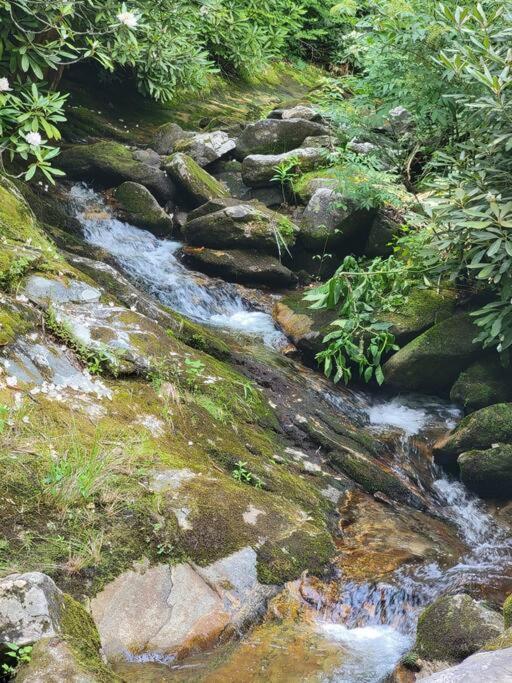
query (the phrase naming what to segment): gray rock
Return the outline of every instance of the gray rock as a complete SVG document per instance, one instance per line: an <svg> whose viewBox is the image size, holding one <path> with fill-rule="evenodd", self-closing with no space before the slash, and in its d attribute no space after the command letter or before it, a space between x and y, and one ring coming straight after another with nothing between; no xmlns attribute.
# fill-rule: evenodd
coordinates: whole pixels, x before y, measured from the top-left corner
<svg viewBox="0 0 512 683"><path fill-rule="evenodd" d="M333 139L331 135L321 135L319 136L307 137L302 143L301 147L308 148L333 148Z"/></svg>
<svg viewBox="0 0 512 683"><path fill-rule="evenodd" d="M273 253L278 252L277 239L282 240L289 249L294 245L298 228L280 214L273 212L265 207L256 203L239 203L195 218L189 219L183 229L184 238L190 245L220 248L251 248Z"/></svg>
<svg viewBox="0 0 512 683"><path fill-rule="evenodd" d="M166 213L149 190L139 183L128 181L119 186L114 192L114 197L118 204L116 212L117 216L122 220L131 224L145 229L158 236L170 236L173 231L173 221L170 215Z"/></svg>
<svg viewBox="0 0 512 683"><path fill-rule="evenodd" d="M347 143L347 149L348 149L362 155L368 155L374 152L378 149L376 145L372 143L363 141L357 139L353 139Z"/></svg>
<svg viewBox="0 0 512 683"><path fill-rule="evenodd" d="M148 148L146 149L136 149L133 153L133 158L138 161L157 168L160 168L161 160L160 155L152 149Z"/></svg>
<svg viewBox="0 0 512 683"><path fill-rule="evenodd" d="M173 151L186 153L195 160L199 166L204 167L211 163L216 161L235 149L236 145L236 141L223 131L213 131L205 133L198 133L184 139L176 141Z"/></svg>
<svg viewBox="0 0 512 683"><path fill-rule="evenodd" d="M276 167L283 162L296 161L294 168L298 171L305 173L325 165L325 156L323 150L319 148L299 148L282 154L252 154L244 158L242 166L242 177L245 184L250 187L255 187L264 186L272 182L272 179L276 172Z"/></svg>
<svg viewBox="0 0 512 683"><path fill-rule="evenodd" d="M208 274L221 277L226 280L243 284L255 284L267 286L286 287L296 282L296 276L275 257L257 252L251 251L244 251L236 249L223 251L203 248L185 247L183 251L183 258L191 267Z"/></svg>
<svg viewBox="0 0 512 683"><path fill-rule="evenodd" d="M33 643L44 637L51 637L58 634L63 594L58 588L52 579L46 575L38 572L32 572L23 574L12 574L0 580L0 642L10 642L20 645L24 645Z"/></svg>
<svg viewBox="0 0 512 683"><path fill-rule="evenodd" d="M290 119L300 119L312 121L319 121L323 118L316 110L311 107L304 105L297 105L297 106L287 109L282 110L281 118L285 120Z"/></svg>
<svg viewBox="0 0 512 683"><path fill-rule="evenodd" d="M472 655L456 666L444 670L422 679L423 683L512 683L512 648L506 648L506 649L489 652L477 653Z"/></svg>
<svg viewBox="0 0 512 683"><path fill-rule="evenodd" d="M400 234L400 225L390 217L380 213L374 219L370 229L367 243L365 249L365 255L372 257L382 256L383 257L388 256L393 253L393 241L396 236Z"/></svg>
<svg viewBox="0 0 512 683"><path fill-rule="evenodd" d="M180 140L184 140L191 137L195 134L188 131L184 131L177 123L171 122L163 125L156 132L152 145L153 149L160 155L167 155L173 153L175 144Z"/></svg>
<svg viewBox="0 0 512 683"><path fill-rule="evenodd" d="M23 294L33 302L40 305L69 303L90 303L99 301L102 294L101 290L81 281L73 279L63 281L37 275L31 275L25 282L23 288Z"/></svg>
<svg viewBox="0 0 512 683"><path fill-rule="evenodd" d="M302 246L309 251L316 253L330 252L348 244L353 238L357 237L364 242L368 233L371 223L372 215L369 211L357 210L339 193L332 189L320 188L312 196L303 215L300 226L300 235L299 239Z"/></svg>
<svg viewBox="0 0 512 683"><path fill-rule="evenodd" d="M237 144L237 153L243 158L251 154L277 154L298 148L308 136L325 135L329 133L328 128L321 124L301 119L290 119L286 120L274 119L266 119L249 125L242 133Z"/></svg>

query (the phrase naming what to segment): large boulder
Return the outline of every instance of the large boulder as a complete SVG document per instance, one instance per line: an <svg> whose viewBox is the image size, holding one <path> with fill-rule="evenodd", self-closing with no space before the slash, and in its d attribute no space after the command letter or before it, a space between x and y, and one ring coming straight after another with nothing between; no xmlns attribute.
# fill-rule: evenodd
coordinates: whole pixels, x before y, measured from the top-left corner
<svg viewBox="0 0 512 683"><path fill-rule="evenodd" d="M59 589L51 578L39 572L9 575L0 581L0 644L13 643L18 646L34 645L29 663L21 667L16 676L16 681L24 683L115 683L121 680L102 661L99 636L91 617L82 605Z"/></svg>
<svg viewBox="0 0 512 683"><path fill-rule="evenodd" d="M220 248L248 248L260 250L271 253L278 253L279 249L289 249L294 245L298 228L285 217L268 209L264 206L255 202L226 205L218 210L198 216L193 211L183 229L184 238L190 245Z"/></svg>
<svg viewBox="0 0 512 683"><path fill-rule="evenodd" d="M365 249L365 255L372 257L386 257L393 253L393 241L400 233L400 223L392 217L383 212L379 212L374 219L369 232L368 239Z"/></svg>
<svg viewBox="0 0 512 683"><path fill-rule="evenodd" d="M127 652L143 657L149 655L155 658L181 658L195 652L210 648L218 642L246 629L263 614L267 600L277 591L274 587L261 585L257 579L257 559L255 550L247 547L204 568L185 563L172 566L163 565L126 572L109 584L92 602L92 611L100 634L104 655L112 662L124 660Z"/></svg>
<svg viewBox="0 0 512 683"><path fill-rule="evenodd" d="M188 155L181 153L175 153L166 159L164 163L165 170L182 191L185 196L185 201L193 207L196 207L210 200L229 196L228 195L227 189L218 181L206 171L202 168Z"/></svg>
<svg viewBox="0 0 512 683"><path fill-rule="evenodd" d="M508 499L512 498L512 445L496 444L492 448L485 450L472 450L461 454L458 458L461 479L467 487L482 497L491 498Z"/></svg>
<svg viewBox="0 0 512 683"><path fill-rule="evenodd" d="M320 113L313 108L309 106L305 105L296 105L296 106L282 110L281 115L281 119L300 119L312 121L321 121L322 117Z"/></svg>
<svg viewBox="0 0 512 683"><path fill-rule="evenodd" d="M321 148L306 148L304 147L280 154L252 154L244 158L242 166L242 178L245 185L249 187L259 187L271 184L276 172L276 168L281 164L287 162L294 162L294 171L308 172L325 164L325 154Z"/></svg>
<svg viewBox="0 0 512 683"><path fill-rule="evenodd" d="M492 652L475 653L456 666L448 668L422 679L423 683L482 683L486 682L499 683L511 683L512 679L512 647Z"/></svg>
<svg viewBox="0 0 512 683"><path fill-rule="evenodd" d="M467 414L487 406L512 400L512 370L504 368L497 353L492 352L492 354L477 360L460 374L450 391L450 400L463 406Z"/></svg>
<svg viewBox="0 0 512 683"><path fill-rule="evenodd" d="M92 181L108 186L113 186L125 181L131 181L139 183L148 188L160 201L165 202L173 198L175 193L175 188L170 178L160 169L137 160L133 156L134 152L120 143L104 141L89 145L73 145L63 150L59 158L59 166L73 179Z"/></svg>
<svg viewBox="0 0 512 683"><path fill-rule="evenodd" d="M372 218L372 212L365 210L358 210L339 193L332 189L320 188L312 196L303 215L300 226L300 244L307 250L317 254L336 251L354 241L358 242L362 246L366 241Z"/></svg>
<svg viewBox="0 0 512 683"><path fill-rule="evenodd" d="M127 181L119 186L114 192L114 197L118 205L116 213L120 219L131 224L145 229L158 236L169 237L173 231L173 222L171 216L165 212L148 189L138 183Z"/></svg>
<svg viewBox="0 0 512 683"><path fill-rule="evenodd" d="M477 334L477 329L470 315L466 313L460 313L438 323L402 348L385 363L383 370L388 385L401 390L422 392L434 394L443 394L447 392L461 371L475 359L480 351L479 346L473 342Z"/></svg>
<svg viewBox="0 0 512 683"><path fill-rule="evenodd" d="M298 148L307 137L311 137L328 134L328 128L322 124L302 119L267 119L248 125L243 131L237 143L237 154L243 158L251 154L272 154L286 152Z"/></svg>
<svg viewBox="0 0 512 683"><path fill-rule="evenodd" d="M160 155L168 155L174 152L176 143L190 138L195 134L188 131L184 131L177 123L169 122L159 127L152 142L152 148Z"/></svg>
<svg viewBox="0 0 512 683"><path fill-rule="evenodd" d="M461 453L472 450L486 450L496 443L512 443L512 403L503 403L486 407L475 412L464 418L450 434L436 442L433 451L436 462L443 464L454 464Z"/></svg>
<svg viewBox="0 0 512 683"><path fill-rule="evenodd" d="M195 160L199 166L204 167L211 163L216 161L235 149L236 145L236 141L223 131L214 131L205 133L198 133L176 141L173 151L186 153Z"/></svg>
<svg viewBox="0 0 512 683"><path fill-rule="evenodd" d="M223 251L203 248L185 247L183 251L183 258L191 267L208 274L221 277L226 280L246 284L282 287L290 286L296 282L296 276L275 257L254 251L244 251L236 249Z"/></svg>
<svg viewBox="0 0 512 683"><path fill-rule="evenodd" d="M417 636L414 652L424 659L432 661L440 661L455 662L460 661L478 651L488 641L500 635L502 631L502 620L500 615L465 594L442 596L423 611L418 621Z"/></svg>

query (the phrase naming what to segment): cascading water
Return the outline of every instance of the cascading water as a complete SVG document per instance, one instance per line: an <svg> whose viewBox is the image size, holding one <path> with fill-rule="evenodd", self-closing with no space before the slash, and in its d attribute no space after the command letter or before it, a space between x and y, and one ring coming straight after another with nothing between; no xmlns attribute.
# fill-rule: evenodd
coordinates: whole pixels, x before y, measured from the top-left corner
<svg viewBox="0 0 512 683"><path fill-rule="evenodd" d="M455 565L447 568L433 562L397 570L388 580L371 584L346 581L340 576L339 598L335 604L320 601L317 607L317 630L328 641L337 643L344 650L343 666L331 675L315 679L335 683L376 683L383 680L392 670L401 656L412 644L418 616L422 608L441 594L469 585L510 582L512 567L512 540L478 501L459 482L449 479L418 450L418 443L429 441L434 434L452 428L459 417L459 411L452 406L422 397L375 398L368 394L354 391L343 394L332 389L324 393L325 400L363 428L394 434L396 447L393 468L405 480L414 483L428 502L430 511L454 525L468 549ZM87 241L108 251L132 280L163 303L194 320L261 338L268 345L277 348L286 340L266 313L250 309L234 286L190 272L176 257L180 242L158 239L150 233L115 219L100 195L82 184L73 186L70 195ZM164 676L147 680L171 680Z"/></svg>
<svg viewBox="0 0 512 683"><path fill-rule="evenodd" d="M70 195L77 216L83 227L85 240L91 244L102 248L111 254L130 278L166 305L196 321L261 338L267 345L277 348L286 343L286 339L276 328L270 315L260 311L251 310L233 286L225 283L215 282L190 271L175 257L182 244L178 241L159 239L150 233L114 218L109 207L100 195L84 184L77 184L71 188Z"/></svg>

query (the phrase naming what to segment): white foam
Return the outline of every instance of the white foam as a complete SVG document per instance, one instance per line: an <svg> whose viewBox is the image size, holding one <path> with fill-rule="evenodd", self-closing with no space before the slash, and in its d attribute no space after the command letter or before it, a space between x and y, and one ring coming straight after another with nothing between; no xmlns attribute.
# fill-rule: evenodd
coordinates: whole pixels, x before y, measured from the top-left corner
<svg viewBox="0 0 512 683"><path fill-rule="evenodd" d="M402 655L412 644L412 638L400 632L389 626L367 626L349 629L345 625L330 623L323 623L319 625L321 631L327 638L343 645L346 650L342 667L338 670L332 680L338 683L375 683L381 680L391 673Z"/></svg>
<svg viewBox="0 0 512 683"><path fill-rule="evenodd" d="M459 410L454 406L427 398L412 395L395 397L388 400L377 402L366 409L371 424L377 427L394 427L400 429L407 437L419 434L429 426L437 425L449 429L454 427L460 414Z"/></svg>
<svg viewBox="0 0 512 683"><path fill-rule="evenodd" d="M166 305L194 320L261 338L268 346L279 347L286 343L286 338L276 329L271 316L263 312L250 310L232 285L215 281L190 271L175 257L182 244L174 240L159 239L149 232L114 218L101 196L83 184L71 187L70 195L75 204L77 215L84 229L84 237L89 243L102 248L111 253L133 280Z"/></svg>

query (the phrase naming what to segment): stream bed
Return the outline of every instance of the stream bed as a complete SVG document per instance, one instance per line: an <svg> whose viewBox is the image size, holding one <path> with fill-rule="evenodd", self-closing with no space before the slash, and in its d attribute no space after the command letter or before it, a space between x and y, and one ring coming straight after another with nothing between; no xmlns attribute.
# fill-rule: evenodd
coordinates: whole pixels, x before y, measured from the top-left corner
<svg viewBox="0 0 512 683"><path fill-rule="evenodd" d="M308 618L292 627L273 624L257 628L242 641L180 663L133 662L119 668L128 680L156 683L160 681L248 681L328 681L334 683L377 683L384 680L413 643L417 619L421 610L439 595L469 586L477 593L499 595L512 580L512 539L507 530L498 523L486 506L432 463L429 450L434 438L454 427L460 417L457 407L429 397L389 395L339 389L325 383L324 398L340 412L350 411L365 430L374 434L394 435L393 470L406 481L413 481L428 503L428 513L453 527L464 550L454 561L406 564L381 580L360 582L345 579L342 570L336 578L335 598L320 590L308 602ZM252 344L265 344L268 353L277 354L287 340L276 327L269 312L255 309L235 286L190 271L177 259L180 242L158 239L150 233L115 219L101 196L84 185L74 185L70 193L76 214L82 224L86 241L109 252L132 282L164 304L196 321L236 335L246 335Z"/></svg>

